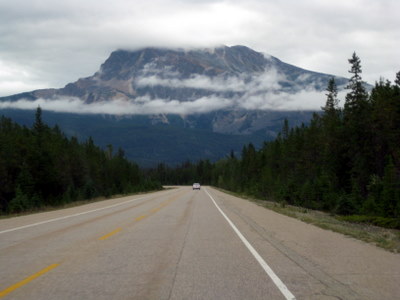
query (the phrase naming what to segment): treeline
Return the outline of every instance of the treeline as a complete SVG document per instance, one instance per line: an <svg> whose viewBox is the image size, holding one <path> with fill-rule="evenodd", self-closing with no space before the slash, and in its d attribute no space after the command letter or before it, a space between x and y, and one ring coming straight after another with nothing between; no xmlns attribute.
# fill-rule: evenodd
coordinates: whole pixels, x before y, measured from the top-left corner
<svg viewBox="0 0 400 300"><path fill-rule="evenodd" d="M349 91L346 96L344 107L340 109L335 80L331 79L327 88L327 100L321 114L314 114L310 124L290 129L288 121L284 122L283 129L275 141L265 143L259 151L251 144L244 147L239 159L233 153L228 157L215 163L204 161L194 164L187 163L175 169L169 169L162 165L158 166L158 179L166 183L189 183L194 180L206 184L211 184L229 190L267 199L314 209L318 209L342 215L360 215L393 219L400 220L400 71L396 77L395 83L381 79L369 94L365 89L361 76L361 63L355 52L350 60L351 67L350 72L352 76L347 87Z"/></svg>
<svg viewBox="0 0 400 300"><path fill-rule="evenodd" d="M57 126L52 128L43 123L41 116L41 109L37 108L35 122L32 128L21 126L4 117L0 117L0 214L13 213L37 209L44 206L56 206L75 201L103 196L106 197L117 194L123 194L157 189L161 188L160 184L145 178L144 174L137 165L125 159L123 150L119 149L114 154L111 144L105 151L96 146L91 138L84 142L79 142L75 137L69 138L64 135Z"/></svg>

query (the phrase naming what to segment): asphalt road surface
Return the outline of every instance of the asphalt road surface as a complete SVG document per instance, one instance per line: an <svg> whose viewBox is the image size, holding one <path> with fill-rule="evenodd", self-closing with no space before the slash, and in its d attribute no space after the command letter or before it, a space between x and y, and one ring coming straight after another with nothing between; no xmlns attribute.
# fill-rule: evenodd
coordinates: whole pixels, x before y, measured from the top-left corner
<svg viewBox="0 0 400 300"><path fill-rule="evenodd" d="M119 198L67 209L0 220L0 299L108 299L328 299L400 299L400 255L387 252L376 247L275 213L247 201L223 193L209 187L194 191L189 187L179 187L155 193Z"/></svg>

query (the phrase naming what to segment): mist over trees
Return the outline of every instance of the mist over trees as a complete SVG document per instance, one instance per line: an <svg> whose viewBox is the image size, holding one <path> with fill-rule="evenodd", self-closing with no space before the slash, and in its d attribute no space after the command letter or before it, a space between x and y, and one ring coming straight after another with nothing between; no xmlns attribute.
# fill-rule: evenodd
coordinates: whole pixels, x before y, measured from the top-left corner
<svg viewBox="0 0 400 300"><path fill-rule="evenodd" d="M0 213L15 213L33 210L46 206L56 206L66 204L74 201L94 198L103 196L108 197L112 195L159 189L160 185L147 179L137 165L125 159L123 150L119 149L115 152L110 144L105 151L96 146L91 138L84 142L79 142L76 137L68 138L57 127L51 128L44 124L41 116L42 112L39 106L36 112L35 122L32 128L18 125L8 118L0 117Z"/></svg>
<svg viewBox="0 0 400 300"><path fill-rule="evenodd" d="M155 172L159 181L180 184L189 184L196 182L212 185L236 192L243 193L263 199L331 212L342 215L359 215L384 218L397 220L395 226L400 226L400 71L396 76L394 84L387 80L379 79L370 93L366 91L361 78L361 62L355 52L349 60L351 77L347 87L348 91L343 108L339 107L336 84L333 78L329 81L326 92L326 103L320 114L315 113L309 125L291 128L285 119L282 130L276 140L264 143L263 147L257 151L252 144L244 146L239 158L232 153L226 158L215 163L201 161L196 164L186 163L173 170L161 164Z"/></svg>

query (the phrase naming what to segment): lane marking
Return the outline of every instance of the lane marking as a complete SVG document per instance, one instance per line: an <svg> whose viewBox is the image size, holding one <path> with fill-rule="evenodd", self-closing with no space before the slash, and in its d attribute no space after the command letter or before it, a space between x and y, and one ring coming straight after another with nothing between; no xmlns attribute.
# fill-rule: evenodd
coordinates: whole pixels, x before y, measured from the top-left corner
<svg viewBox="0 0 400 300"><path fill-rule="evenodd" d="M155 213L159 211L161 208L159 207L155 207L157 208L153 208L151 211L151 213Z"/></svg>
<svg viewBox="0 0 400 300"><path fill-rule="evenodd" d="M1 231L0 230L0 234L1 234L18 230L36 226L48 223L62 220L70 218L87 214L115 207L123 205L132 202L140 200L151 197L149 196L145 197L142 197L134 199L129 200L124 202L115 204L100 208L91 210L89 211L78 213L75 214L62 217L51 219L44 221L27 225L22 226L5 230Z"/></svg>
<svg viewBox="0 0 400 300"><path fill-rule="evenodd" d="M164 207L168 205L170 203L176 198L174 196L166 201L160 204L158 207L154 208L150 211L151 213L144 214L140 216L135 218L135 222L137 222L150 216L154 214ZM101 240L104 240L118 233L122 230L122 227L119 227L113 231L97 239Z"/></svg>
<svg viewBox="0 0 400 300"><path fill-rule="evenodd" d="M142 215L136 218L135 217L135 221L139 221L147 217L149 215Z"/></svg>
<svg viewBox="0 0 400 300"><path fill-rule="evenodd" d="M287 287L275 273L265 261L261 256L248 241L237 228L217 204L213 197L208 193L207 189L204 189L205 191L219 211L242 241L261 266L281 292L287 300L296 300L295 296L291 293Z"/></svg>
<svg viewBox="0 0 400 300"><path fill-rule="evenodd" d="M135 218L135 221L139 221L152 215L156 213L168 205L172 202L176 200L176 197L172 197L174 198L170 198L160 204L156 207L150 210L150 213L146 214L140 216Z"/></svg>
<svg viewBox="0 0 400 300"><path fill-rule="evenodd" d="M163 202L162 202L157 206L150 210L150 213L136 218L135 221L138 221L144 218L152 215L156 213L174 201L178 199L183 193L179 194L169 198Z"/></svg>
<svg viewBox="0 0 400 300"><path fill-rule="evenodd" d="M53 264L34 274L15 284L9 287L2 291L0 291L0 298L1 298L12 292L17 289L25 285L35 279L41 276L55 268L59 266L59 264Z"/></svg>
<svg viewBox="0 0 400 300"><path fill-rule="evenodd" d="M116 234L122 230L122 228L118 228L113 231L99 238L99 240L104 240Z"/></svg>
<svg viewBox="0 0 400 300"><path fill-rule="evenodd" d="M141 197L139 198L133 199L120 203L88 211L66 216L35 223L18 227L1 231L0 230L0 234L14 231L35 226L65 219L90 213L110 208L119 206L125 204L147 198L149 197ZM37 278L52 270L61 264L52 264L44 269L5 289L0 292L0 299L17 289L27 284ZM122 228L118 228L113 231L99 238L99 240L104 240L116 234L122 230ZM158 211L162 208L166 206L173 201L176 200L176 197L171 198L157 208L152 210L153 214ZM134 220L139 221L149 216L150 215L141 215Z"/></svg>
<svg viewBox="0 0 400 300"><path fill-rule="evenodd" d="M144 214L140 216L135 218L136 223L137 222L146 218L154 214L173 201L174 200L170 200L175 198L176 197L173 197L162 203L157 207L152 209L150 214ZM116 234L122 230L122 227L121 227L99 238L99 240L104 240Z"/></svg>

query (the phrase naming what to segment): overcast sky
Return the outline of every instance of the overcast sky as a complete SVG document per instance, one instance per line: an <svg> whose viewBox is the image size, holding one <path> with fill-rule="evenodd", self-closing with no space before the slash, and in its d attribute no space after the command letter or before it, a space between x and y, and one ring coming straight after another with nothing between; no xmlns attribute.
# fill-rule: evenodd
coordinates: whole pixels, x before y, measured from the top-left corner
<svg viewBox="0 0 400 300"><path fill-rule="evenodd" d="M288 63L310 70L348 77L349 66L347 60L355 50L363 62L363 79L373 84L380 76L393 81L396 72L400 71L400 0L252 0L142 0L0 0L0 96L42 88L59 88L82 77L94 74L114 49L134 49L150 46L175 47L210 47L218 45L245 45L257 51L272 55Z"/></svg>

